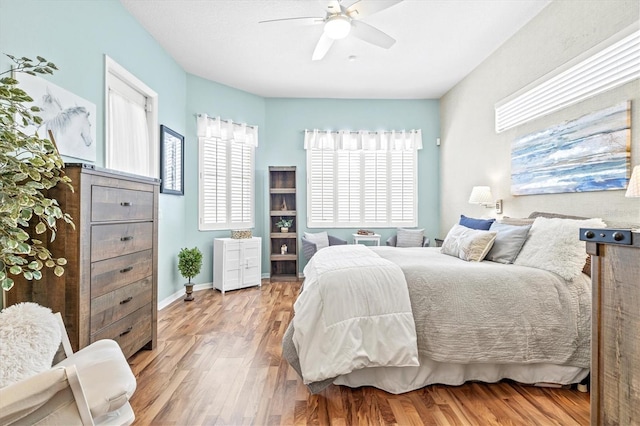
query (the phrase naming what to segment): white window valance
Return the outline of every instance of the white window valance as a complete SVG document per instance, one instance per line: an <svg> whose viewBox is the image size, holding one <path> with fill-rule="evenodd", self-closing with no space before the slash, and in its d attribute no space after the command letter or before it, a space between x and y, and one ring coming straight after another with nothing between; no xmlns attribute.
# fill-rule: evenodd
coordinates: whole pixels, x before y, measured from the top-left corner
<svg viewBox="0 0 640 426"><path fill-rule="evenodd" d="M369 151L409 151L422 149L422 137L421 130L376 132L363 130L359 131L349 131L345 130L335 131L326 131L316 129L312 130L305 130L304 143L304 147L307 151L311 149L318 150L330 150L337 151L341 150L354 151L360 150Z"/></svg>
<svg viewBox="0 0 640 426"><path fill-rule="evenodd" d="M219 138L223 140L241 143L255 147L258 147L258 127L241 123L235 123L231 120L222 119L219 117L210 117L206 114L197 114L197 131L198 137L213 138Z"/></svg>

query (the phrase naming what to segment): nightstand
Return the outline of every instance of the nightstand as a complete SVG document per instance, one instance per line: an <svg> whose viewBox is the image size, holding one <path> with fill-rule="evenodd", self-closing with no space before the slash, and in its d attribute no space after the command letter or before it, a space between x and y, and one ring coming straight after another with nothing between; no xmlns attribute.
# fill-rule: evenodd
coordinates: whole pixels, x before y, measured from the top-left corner
<svg viewBox="0 0 640 426"><path fill-rule="evenodd" d="M362 235L354 233L353 238L354 244L358 244L362 241L369 241L373 242L376 246L380 246L380 240L381 236L380 234Z"/></svg>

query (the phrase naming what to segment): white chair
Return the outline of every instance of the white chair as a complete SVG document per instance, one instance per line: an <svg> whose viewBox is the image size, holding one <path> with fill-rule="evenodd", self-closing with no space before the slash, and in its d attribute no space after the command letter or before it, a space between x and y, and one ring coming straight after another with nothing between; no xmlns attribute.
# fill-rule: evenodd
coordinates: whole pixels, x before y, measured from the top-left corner
<svg viewBox="0 0 640 426"><path fill-rule="evenodd" d="M60 314L56 313L62 332L61 352L64 359L54 365L50 369L0 389L0 425L129 425L134 422L135 417L129 401L136 388L136 380L118 344L112 340L100 340L74 353L72 349Z"/></svg>

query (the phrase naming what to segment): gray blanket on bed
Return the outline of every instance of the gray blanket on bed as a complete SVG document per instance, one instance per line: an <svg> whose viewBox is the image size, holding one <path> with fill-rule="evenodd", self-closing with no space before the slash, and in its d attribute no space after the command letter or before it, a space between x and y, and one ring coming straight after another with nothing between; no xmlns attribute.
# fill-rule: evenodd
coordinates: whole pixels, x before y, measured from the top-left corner
<svg viewBox="0 0 640 426"><path fill-rule="evenodd" d="M534 268L490 262L467 262L440 253L438 248L415 248L373 247L377 254L398 264L404 272L407 281L416 328L419 354L437 361L455 363L516 363L520 364L547 363L588 368L590 360L590 314L591 297L589 280L583 276L569 282L552 273ZM283 338L283 355L300 375L296 350L292 340L293 320ZM309 385L310 392L317 393L331 383L331 379Z"/></svg>

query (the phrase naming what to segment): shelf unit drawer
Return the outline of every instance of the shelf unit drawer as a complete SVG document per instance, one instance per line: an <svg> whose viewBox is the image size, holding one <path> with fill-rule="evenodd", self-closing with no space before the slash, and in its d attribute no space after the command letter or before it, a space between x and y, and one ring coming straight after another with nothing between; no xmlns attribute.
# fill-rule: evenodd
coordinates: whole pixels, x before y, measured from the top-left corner
<svg viewBox="0 0 640 426"><path fill-rule="evenodd" d="M114 291L92 299L91 304L91 333L93 334L130 314L135 311L144 306L151 303L152 277L150 276Z"/></svg>
<svg viewBox="0 0 640 426"><path fill-rule="evenodd" d="M134 190L107 187L95 185L92 186L91 209L91 218L92 222L113 221L148 220L153 220L154 205L153 202L153 192L149 192Z"/></svg>
<svg viewBox="0 0 640 426"><path fill-rule="evenodd" d="M152 336L152 307L150 303L143 307L96 333L91 336L91 343L103 339L113 339L119 344L124 354L127 358L140 349L140 342L147 342L151 340Z"/></svg>
<svg viewBox="0 0 640 426"><path fill-rule="evenodd" d="M130 284L152 274L153 270L153 254L152 250L145 250L145 251L117 257L97 262L91 263L91 297L94 298L108 293Z"/></svg>
<svg viewBox="0 0 640 426"><path fill-rule="evenodd" d="M103 225L94 225L91 229L91 261L94 262L145 250L153 248L153 222L141 222L139 223L113 224Z"/></svg>

